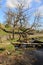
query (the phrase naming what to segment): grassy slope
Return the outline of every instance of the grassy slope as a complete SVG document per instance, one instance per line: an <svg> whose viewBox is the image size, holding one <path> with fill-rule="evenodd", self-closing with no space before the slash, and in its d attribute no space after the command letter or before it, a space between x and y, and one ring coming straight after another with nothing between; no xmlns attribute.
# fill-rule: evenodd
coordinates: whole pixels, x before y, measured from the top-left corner
<svg viewBox="0 0 43 65"><path fill-rule="evenodd" d="M0 52L2 52L6 50L10 52L11 52L16 49L14 47L12 44L9 44L5 43L7 44L3 43L5 44L0 43Z"/></svg>
<svg viewBox="0 0 43 65"><path fill-rule="evenodd" d="M0 35L6 35L7 33L1 30L0 31Z"/></svg>

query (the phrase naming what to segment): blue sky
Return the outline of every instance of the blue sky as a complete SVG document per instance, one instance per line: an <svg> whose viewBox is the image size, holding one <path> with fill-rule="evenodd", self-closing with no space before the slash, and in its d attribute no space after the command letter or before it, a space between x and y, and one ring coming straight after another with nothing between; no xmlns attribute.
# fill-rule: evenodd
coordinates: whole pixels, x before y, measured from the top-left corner
<svg viewBox="0 0 43 65"><path fill-rule="evenodd" d="M18 3L17 0L3 0L1 1L2 7L0 8L0 23L3 23L6 20L4 19L4 11L6 11L7 10L7 8L15 8ZM29 11L34 12L37 8L41 13L42 16L43 16L43 0L24 0L25 1L25 9L29 6L29 8L31 8L31 10ZM33 16L30 21L32 22L33 21ZM43 25L43 20L41 20L42 21L42 25ZM19 0L20 1L20 0ZM23 1L23 0L22 0Z"/></svg>

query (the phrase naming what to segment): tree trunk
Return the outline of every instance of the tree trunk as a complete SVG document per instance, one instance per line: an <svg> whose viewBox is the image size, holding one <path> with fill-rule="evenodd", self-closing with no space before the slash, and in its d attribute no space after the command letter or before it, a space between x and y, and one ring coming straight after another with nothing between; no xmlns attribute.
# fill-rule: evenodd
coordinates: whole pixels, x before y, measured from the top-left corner
<svg viewBox="0 0 43 65"><path fill-rule="evenodd" d="M12 39L14 39L14 28L12 34Z"/></svg>
<svg viewBox="0 0 43 65"><path fill-rule="evenodd" d="M19 36L19 42L21 39L21 33Z"/></svg>

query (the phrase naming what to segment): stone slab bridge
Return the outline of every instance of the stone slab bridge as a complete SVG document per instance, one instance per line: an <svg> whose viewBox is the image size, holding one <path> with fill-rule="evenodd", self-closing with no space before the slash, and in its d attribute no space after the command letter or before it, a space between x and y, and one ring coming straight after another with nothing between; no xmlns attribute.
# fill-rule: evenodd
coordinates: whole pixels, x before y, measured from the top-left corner
<svg viewBox="0 0 43 65"><path fill-rule="evenodd" d="M31 48L29 47L36 48L43 48L43 43L25 43L13 42L15 43L11 43L15 46L13 47L20 48Z"/></svg>

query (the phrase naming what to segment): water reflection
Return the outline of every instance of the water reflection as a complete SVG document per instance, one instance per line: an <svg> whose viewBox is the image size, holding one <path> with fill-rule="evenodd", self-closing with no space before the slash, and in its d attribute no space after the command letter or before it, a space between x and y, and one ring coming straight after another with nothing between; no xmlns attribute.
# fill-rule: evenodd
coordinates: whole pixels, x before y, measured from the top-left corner
<svg viewBox="0 0 43 65"><path fill-rule="evenodd" d="M43 65L43 49L37 49L39 50L34 50L33 53L34 53L33 56L34 54L37 59L37 61L32 65Z"/></svg>
<svg viewBox="0 0 43 65"><path fill-rule="evenodd" d="M33 57L35 57L31 60L34 60L36 59L36 61L31 64L34 65L43 65L43 49L36 49L38 50L28 51L30 50L25 50L25 56L29 57L29 55L32 55L31 59ZM34 59L34 58L35 58L35 59Z"/></svg>

